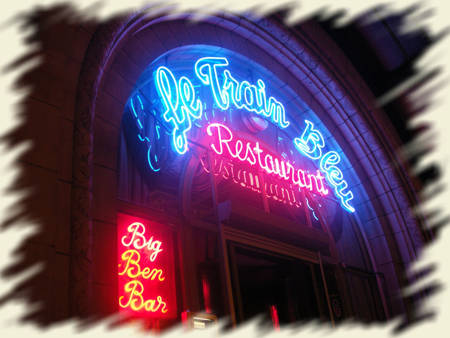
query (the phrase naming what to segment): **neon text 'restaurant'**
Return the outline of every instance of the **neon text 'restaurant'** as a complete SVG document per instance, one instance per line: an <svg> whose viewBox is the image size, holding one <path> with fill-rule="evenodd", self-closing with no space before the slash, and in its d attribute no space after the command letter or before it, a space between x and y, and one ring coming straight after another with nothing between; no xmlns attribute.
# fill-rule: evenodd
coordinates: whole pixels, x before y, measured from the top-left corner
<svg viewBox="0 0 450 338"><path fill-rule="evenodd" d="M285 161L273 156L263 150L258 142L246 142L234 137L230 129L225 125L218 123L212 123L207 126L206 131L209 136L213 138L210 144L211 149L218 155L225 155L249 164L258 166L268 174L272 174L290 182L293 186L297 186L300 189L308 189L316 192L322 195L328 195L328 190L324 184L324 178L318 169L316 175L312 175L301 169L295 168L289 161ZM307 178L309 178L309 184L307 184Z"/></svg>

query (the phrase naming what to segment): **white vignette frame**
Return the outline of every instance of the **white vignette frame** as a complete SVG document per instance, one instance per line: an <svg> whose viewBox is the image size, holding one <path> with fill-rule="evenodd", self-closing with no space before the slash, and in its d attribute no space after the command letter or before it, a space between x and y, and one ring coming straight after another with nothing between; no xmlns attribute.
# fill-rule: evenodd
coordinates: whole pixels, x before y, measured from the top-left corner
<svg viewBox="0 0 450 338"><path fill-rule="evenodd" d="M321 10L328 16L342 10L346 11L342 23L378 5L386 5L386 12L397 12L415 4L420 5L421 12L431 10L432 14L417 18L433 35L441 33L449 24L450 2L436 0L423 2L404 0L393 3L342 0L338 2L329 0L286 1L254 0L234 1L194 0L170 1L175 11L179 11L206 8L211 12L223 9L239 12L247 10L257 11L261 14L287 7L291 9L288 22L295 22ZM448 37L432 45L416 65L421 73L440 67L440 73L435 79L421 89L419 95L438 85L443 84L433 95L430 108L410 123L415 124L430 123L433 128L422 136L421 140L431 140L434 148L421 162L421 169L432 163L439 164L441 175L438 183L446 185L449 181L450 133L445 131L450 122L450 118L446 113L446 107L450 106L450 96L448 82L449 78L450 42ZM13 71L4 72L4 67L33 48L23 41L26 32L21 31L17 21L11 21L17 14L32 11L37 5L44 7L62 3L54 1L24 1L1 2L0 43L3 47L0 56L0 65L2 72L0 77L1 93L0 135L3 135L20 123L17 111L18 104L27 91L15 91L12 86L20 74L35 66L35 62L28 63ZM422 306L422 311L433 311L436 315L433 319L426 320L399 334L411 337L422 337L426 336L443 337L450 319L450 295L446 286L450 273L450 259L445 258L450 252L447 246L449 231L445 226L438 240L423 251L421 259L413 267L417 269L436 263L437 269L412 289L435 282L442 283L442 289L427 299ZM79 323L74 320L54 325L43 331L30 322L23 323L18 320L25 311L25 304L18 301L0 306L0 330L3 337L32 337L43 334L58 337L79 334L90 337L106 336L110 338L116 337L149 335L137 327L127 326L111 329L108 325L115 319L111 318L80 331ZM392 335L398 319L385 324L374 324L366 326L351 321L335 329L313 322L302 327L284 328L280 331L261 331L253 320L225 334L230 337L305 335L318 337L330 334L334 337L385 336ZM26 191L13 194L5 192L20 172L14 164L15 160L29 146L26 142L13 149L6 149L4 144L0 142L0 223ZM148 3L141 1L110 1L96 2L79 0L69 2L80 15L103 20L116 14L140 9ZM14 258L11 254L24 238L32 233L36 225L24 219L22 227L15 226L0 233L0 246L1 270ZM181 326L167 332L163 336L172 337L183 336L202 337L219 335L220 325L207 330L184 331ZM450 201L450 191L444 187L444 191L424 204L424 210L442 210L444 216L449 214L445 207ZM39 271L39 266L34 266L22 275L8 279L0 278L0 297L8 293L16 283ZM435 187L430 186L427 191L432 192Z"/></svg>

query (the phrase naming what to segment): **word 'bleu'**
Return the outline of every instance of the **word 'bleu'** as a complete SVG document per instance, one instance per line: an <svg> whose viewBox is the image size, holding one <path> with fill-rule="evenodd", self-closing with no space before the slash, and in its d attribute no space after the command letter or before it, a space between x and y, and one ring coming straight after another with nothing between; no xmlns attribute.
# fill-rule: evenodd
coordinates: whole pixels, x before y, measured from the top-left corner
<svg viewBox="0 0 450 338"><path fill-rule="evenodd" d="M223 110L233 107L255 113L262 116L282 128L288 127L290 122L286 120L286 114L284 106L272 96L266 98L265 84L260 78L255 85L245 80L241 81L236 80L227 68L229 63L226 57L204 57L197 60L194 67L195 74L202 84L209 87L216 106ZM169 123L172 129L172 143L175 150L180 154L184 154L188 149L187 134L191 128L194 120L202 118L205 105L196 95L193 83L185 76L176 79L172 71L165 66L161 66L156 71L156 87L158 94L161 98L165 110L163 114L164 120Z"/></svg>
<svg viewBox="0 0 450 338"><path fill-rule="evenodd" d="M348 183L344 179L342 171L336 166L340 161L341 159L339 155L336 151L329 151L324 154L322 153L322 149L325 145L325 144L322 134L315 128L313 123L307 120L305 120L307 126L300 138L295 138L294 143L297 149L303 154L311 159L319 161L320 170L325 173L326 178L333 188L337 197L339 198L342 206L347 210L354 213L355 209L348 202L353 199L353 193L350 191L344 192L348 187Z"/></svg>

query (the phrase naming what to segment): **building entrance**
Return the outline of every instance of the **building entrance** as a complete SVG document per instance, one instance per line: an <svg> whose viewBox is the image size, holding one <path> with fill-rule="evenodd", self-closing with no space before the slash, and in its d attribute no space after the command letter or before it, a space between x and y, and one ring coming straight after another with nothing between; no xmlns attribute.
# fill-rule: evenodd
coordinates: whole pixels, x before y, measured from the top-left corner
<svg viewBox="0 0 450 338"><path fill-rule="evenodd" d="M317 278L314 266L315 264L268 251L230 242L229 247L231 272L237 320L241 322L251 319L258 315L262 315L266 322L284 324L306 320L324 318L326 309L324 303L325 298L324 291L317 282L322 282Z"/></svg>

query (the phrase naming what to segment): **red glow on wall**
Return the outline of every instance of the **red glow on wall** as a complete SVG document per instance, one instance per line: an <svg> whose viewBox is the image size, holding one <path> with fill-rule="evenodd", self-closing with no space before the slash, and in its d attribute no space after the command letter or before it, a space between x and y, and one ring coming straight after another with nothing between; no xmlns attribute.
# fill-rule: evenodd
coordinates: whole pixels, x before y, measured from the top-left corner
<svg viewBox="0 0 450 338"><path fill-rule="evenodd" d="M202 277L202 289L203 293L204 303L205 312L208 313L212 313L211 305L210 290L209 282L206 276L204 274Z"/></svg>
<svg viewBox="0 0 450 338"><path fill-rule="evenodd" d="M184 326L187 327L188 323L188 311L183 311L181 314L181 319Z"/></svg>
<svg viewBox="0 0 450 338"><path fill-rule="evenodd" d="M175 318L177 313L175 292L174 262L172 236L171 231L161 224L147 220L118 213L118 304L121 311L139 317L166 318Z"/></svg>
<svg viewBox="0 0 450 338"><path fill-rule="evenodd" d="M277 330L281 329L280 328L278 314L277 309L275 305L271 305L270 308L270 313L274 329Z"/></svg>

